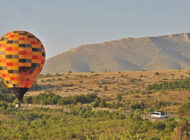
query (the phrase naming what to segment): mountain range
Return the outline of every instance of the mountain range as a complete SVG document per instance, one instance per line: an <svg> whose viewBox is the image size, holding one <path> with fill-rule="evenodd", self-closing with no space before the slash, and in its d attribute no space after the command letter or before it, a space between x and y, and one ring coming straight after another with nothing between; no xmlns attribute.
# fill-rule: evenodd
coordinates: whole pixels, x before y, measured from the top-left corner
<svg viewBox="0 0 190 140"><path fill-rule="evenodd" d="M152 70L158 70L181 69L190 69L190 33L182 33L180 34L174 34L161 36L151 37L132 38L128 38L95 44L83 45L48 59L47 60L42 73L52 73L73 71L76 72L88 72L92 71L96 72L103 71L129 71Z"/></svg>

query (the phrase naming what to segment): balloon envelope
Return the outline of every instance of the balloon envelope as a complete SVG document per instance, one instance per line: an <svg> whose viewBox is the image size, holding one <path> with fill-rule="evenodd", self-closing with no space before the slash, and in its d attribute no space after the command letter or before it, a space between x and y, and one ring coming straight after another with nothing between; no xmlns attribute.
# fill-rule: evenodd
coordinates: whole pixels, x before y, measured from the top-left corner
<svg viewBox="0 0 190 140"><path fill-rule="evenodd" d="M24 31L14 31L8 33L2 37L0 39L0 72L1 76L3 79L5 84L16 96L19 100L21 100L25 93L32 85L37 78L41 71L45 62L45 51L43 46L39 39L37 38L32 34L28 32Z"/></svg>

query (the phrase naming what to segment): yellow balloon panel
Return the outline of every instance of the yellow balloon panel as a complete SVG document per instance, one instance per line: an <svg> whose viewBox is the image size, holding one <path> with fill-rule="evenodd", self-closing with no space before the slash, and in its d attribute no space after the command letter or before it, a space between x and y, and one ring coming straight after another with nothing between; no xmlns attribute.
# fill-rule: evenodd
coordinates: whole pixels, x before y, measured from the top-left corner
<svg viewBox="0 0 190 140"><path fill-rule="evenodd" d="M0 39L0 70L1 76L4 80L5 85L9 88L30 88L33 83L37 78L41 71L45 62L45 50L42 44L39 39L38 39L32 34L28 32L24 31L14 31L9 33L8 33L1 38Z"/></svg>

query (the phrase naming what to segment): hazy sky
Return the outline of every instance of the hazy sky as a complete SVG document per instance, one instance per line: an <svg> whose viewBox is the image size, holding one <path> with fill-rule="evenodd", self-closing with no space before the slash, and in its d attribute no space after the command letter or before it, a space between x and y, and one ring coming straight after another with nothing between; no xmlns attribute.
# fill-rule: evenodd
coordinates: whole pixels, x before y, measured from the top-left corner
<svg viewBox="0 0 190 140"><path fill-rule="evenodd" d="M36 35L43 43L46 49L47 57L50 57L63 52L80 45L102 42L112 40L129 37L156 36L166 34L186 32L190 32L190 0L0 0L0 36L4 35L4 34L13 30L26 30Z"/></svg>

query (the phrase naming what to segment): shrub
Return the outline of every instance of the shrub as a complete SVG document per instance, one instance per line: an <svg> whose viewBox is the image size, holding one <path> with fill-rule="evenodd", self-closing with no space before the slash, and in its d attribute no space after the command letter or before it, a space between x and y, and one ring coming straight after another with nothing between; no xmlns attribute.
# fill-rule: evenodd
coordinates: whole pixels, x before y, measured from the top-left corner
<svg viewBox="0 0 190 140"><path fill-rule="evenodd" d="M145 109L145 105L144 102L140 102L142 103L136 103L131 105L131 109L133 110L140 109L144 110Z"/></svg>
<svg viewBox="0 0 190 140"><path fill-rule="evenodd" d="M75 85L72 83L67 84L63 83L60 85L63 87L71 87Z"/></svg>
<svg viewBox="0 0 190 140"><path fill-rule="evenodd" d="M122 101L122 95L121 94L117 94L117 101L120 102Z"/></svg>
<svg viewBox="0 0 190 140"><path fill-rule="evenodd" d="M159 73L157 72L155 72L155 75L159 75Z"/></svg>
<svg viewBox="0 0 190 140"><path fill-rule="evenodd" d="M106 85L104 88L104 91L107 91L108 89L108 87Z"/></svg>
<svg viewBox="0 0 190 140"><path fill-rule="evenodd" d="M35 91L43 89L40 87L42 86L40 86L35 82L30 89L30 91Z"/></svg>
<svg viewBox="0 0 190 140"><path fill-rule="evenodd" d="M167 127L166 126L164 122L161 122L157 121L153 123L154 128L158 130L163 130Z"/></svg>
<svg viewBox="0 0 190 140"><path fill-rule="evenodd" d="M179 115L184 116L190 116L190 102L186 103L179 107L178 112Z"/></svg>

